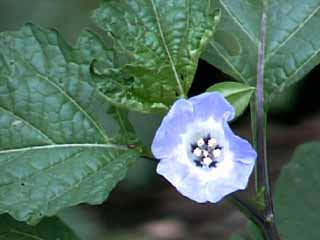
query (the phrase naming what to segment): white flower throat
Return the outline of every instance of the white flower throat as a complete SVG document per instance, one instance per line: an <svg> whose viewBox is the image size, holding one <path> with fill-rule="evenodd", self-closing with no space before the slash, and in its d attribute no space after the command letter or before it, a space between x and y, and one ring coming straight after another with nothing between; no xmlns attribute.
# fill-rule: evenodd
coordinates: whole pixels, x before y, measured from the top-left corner
<svg viewBox="0 0 320 240"><path fill-rule="evenodd" d="M222 147L218 145L217 140L209 135L207 137L198 139L195 143L191 144L191 150L193 158L194 163L199 167L207 167L211 168L212 167L216 167L217 164L222 153Z"/></svg>

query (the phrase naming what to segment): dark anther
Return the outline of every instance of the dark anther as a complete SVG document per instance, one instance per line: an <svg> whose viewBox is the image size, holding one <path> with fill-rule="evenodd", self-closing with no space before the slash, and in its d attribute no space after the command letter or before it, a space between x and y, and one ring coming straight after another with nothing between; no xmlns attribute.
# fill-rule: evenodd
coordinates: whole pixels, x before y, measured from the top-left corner
<svg viewBox="0 0 320 240"><path fill-rule="evenodd" d="M197 166L202 167L203 165L200 160L194 160L194 161L196 165Z"/></svg>
<svg viewBox="0 0 320 240"><path fill-rule="evenodd" d="M218 145L213 149L217 150L216 149L222 150L222 147Z"/></svg>
<svg viewBox="0 0 320 240"><path fill-rule="evenodd" d="M191 151L193 154L193 151L197 148L197 144L193 143L195 144L191 144Z"/></svg>
<svg viewBox="0 0 320 240"><path fill-rule="evenodd" d="M205 166L210 168L215 167L217 166L218 162L218 158L220 154L216 157L215 158L214 151L217 150L221 150L222 148L221 146L217 145L209 146L209 142L211 138L212 139L210 134L207 134L206 136L198 140L203 140L203 144L198 145L198 142L193 143L189 146L191 147L192 159L196 166L200 167L204 167ZM213 139L215 141L216 141L214 137Z"/></svg>
<svg viewBox="0 0 320 240"><path fill-rule="evenodd" d="M217 161L213 161L209 166L209 168L216 167L217 163Z"/></svg>
<svg viewBox="0 0 320 240"><path fill-rule="evenodd" d="M203 138L206 145L208 144L209 139L211 139L211 137L209 133L205 138Z"/></svg>

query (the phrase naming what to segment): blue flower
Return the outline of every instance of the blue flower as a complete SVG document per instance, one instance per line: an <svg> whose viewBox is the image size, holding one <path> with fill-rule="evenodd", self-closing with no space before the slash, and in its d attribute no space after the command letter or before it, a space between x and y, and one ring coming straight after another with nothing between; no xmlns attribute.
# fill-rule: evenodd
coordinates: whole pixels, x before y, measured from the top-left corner
<svg viewBox="0 0 320 240"><path fill-rule="evenodd" d="M235 135L229 127L228 122L234 118L234 109L220 93L214 92L212 93L205 93L191 98L187 100L183 99L176 101L168 113L164 118L156 134L152 144L152 151L154 155L159 161L157 168L157 173L163 176L175 186L177 190L187 197L198 202L218 202L225 196L237 190L246 188L249 177L253 169L256 158L256 152L247 141Z"/></svg>

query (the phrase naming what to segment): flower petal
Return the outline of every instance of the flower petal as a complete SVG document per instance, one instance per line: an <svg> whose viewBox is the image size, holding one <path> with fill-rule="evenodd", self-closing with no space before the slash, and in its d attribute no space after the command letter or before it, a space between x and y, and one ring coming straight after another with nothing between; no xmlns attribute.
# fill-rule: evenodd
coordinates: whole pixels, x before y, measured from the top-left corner
<svg viewBox="0 0 320 240"><path fill-rule="evenodd" d="M249 178L253 170L255 163L255 161L253 161L249 164L247 163L237 162L235 163L235 167L236 171L234 173L234 179L233 183L231 180L229 183L235 186L240 190L242 190L246 188L249 180Z"/></svg>
<svg viewBox="0 0 320 240"><path fill-rule="evenodd" d="M174 151L176 147L181 141L180 135L186 131L189 124L193 122L194 118L193 113L193 108L192 104L188 101L183 99L179 99L181 100L176 101L168 113L164 118L159 128L156 133L151 147L153 153L156 158L161 159L168 157Z"/></svg>
<svg viewBox="0 0 320 240"><path fill-rule="evenodd" d="M212 117L218 121L223 120L229 121L233 119L234 117L235 112L233 106L225 99L223 95L217 92L212 92L210 93L204 93L200 95L190 98L189 101L193 104L194 108L195 116L203 120L206 120Z"/></svg>
<svg viewBox="0 0 320 240"><path fill-rule="evenodd" d="M211 181L208 185L207 190L208 188L207 195L208 201L212 202L214 203L219 201L224 197L229 194L238 190L242 190L246 188L248 183L248 181L254 167L254 162L253 160L250 164L246 163L238 162L234 162L234 166L228 177L224 177L216 179L214 180L216 181Z"/></svg>
<svg viewBox="0 0 320 240"><path fill-rule="evenodd" d="M166 159L164 160L160 160L157 166L157 173L161 175L166 178L169 182L177 188L182 184L183 180L189 173L189 169L186 165L182 164L174 159Z"/></svg>
<svg viewBox="0 0 320 240"><path fill-rule="evenodd" d="M191 173L190 172L183 180L182 184L176 187L179 192L185 196L199 203L203 203L208 201L207 196L207 181L203 181L203 180L198 178L200 177Z"/></svg>
<svg viewBox="0 0 320 240"><path fill-rule="evenodd" d="M210 182L207 187L207 197L208 201L214 203L218 202L222 199L227 195L239 189L234 187L235 186L225 184L225 182L221 179L218 180L214 182Z"/></svg>
<svg viewBox="0 0 320 240"><path fill-rule="evenodd" d="M248 180L253 169L257 154L248 141L237 136L233 133L228 124L234 115L234 109L220 93L215 92L213 93L205 93L187 100L178 100L172 107L163 120L160 127L157 131L156 135L152 144L152 151L156 158L160 159L157 169L157 172L162 175L175 186L178 191L185 196L199 203L208 202L218 202L225 196L237 190L243 189L247 186ZM190 148L200 139L208 135L213 136L223 150L221 158L215 168L203 168L193 163Z"/></svg>
<svg viewBox="0 0 320 240"><path fill-rule="evenodd" d="M229 144L229 149L234 155L235 161L239 161L243 163L250 164L254 164L257 157L257 153L256 152L248 141L234 134L232 130L230 128L228 124L229 123L224 123L224 129L225 137L227 140Z"/></svg>

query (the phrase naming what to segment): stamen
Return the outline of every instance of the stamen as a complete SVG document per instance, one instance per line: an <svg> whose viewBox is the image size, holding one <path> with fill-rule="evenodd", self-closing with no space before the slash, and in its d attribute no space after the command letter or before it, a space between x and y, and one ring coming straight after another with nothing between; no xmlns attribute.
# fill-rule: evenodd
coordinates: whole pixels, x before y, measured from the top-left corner
<svg viewBox="0 0 320 240"><path fill-rule="evenodd" d="M195 162L196 166L201 167L204 165L200 162L202 161L196 160L193 161Z"/></svg>
<svg viewBox="0 0 320 240"><path fill-rule="evenodd" d="M216 167L217 166L217 162L215 161L213 161L209 166L209 168Z"/></svg>
<svg viewBox="0 0 320 240"><path fill-rule="evenodd" d="M205 165L209 165L213 162L211 158L207 157L205 157L204 159L203 157L203 162Z"/></svg>
<svg viewBox="0 0 320 240"><path fill-rule="evenodd" d="M206 142L202 139L204 138L200 138L197 142L198 147L202 147L205 143Z"/></svg>
<svg viewBox="0 0 320 240"><path fill-rule="evenodd" d="M209 154L208 151L204 150L203 149L202 153L204 157L208 157Z"/></svg>
<svg viewBox="0 0 320 240"><path fill-rule="evenodd" d="M208 133L208 137L200 138L195 142L191 144L191 149L190 149L193 156L192 159L196 166L209 168L216 167L217 165L221 160L220 158L222 154L222 148L218 143L217 138L212 138Z"/></svg>
<svg viewBox="0 0 320 240"><path fill-rule="evenodd" d="M219 148L217 148L213 150L213 155L216 159L217 158L221 156L221 149Z"/></svg>
<svg viewBox="0 0 320 240"><path fill-rule="evenodd" d="M202 154L202 152L200 148L196 148L193 150L193 154L198 157L200 157Z"/></svg>
<svg viewBox="0 0 320 240"><path fill-rule="evenodd" d="M209 147L213 147L216 146L217 142L218 141L214 138L210 138L208 141L208 145Z"/></svg>

